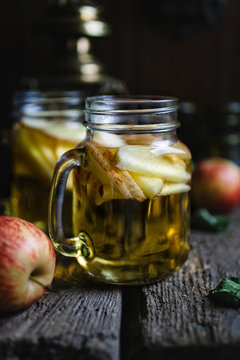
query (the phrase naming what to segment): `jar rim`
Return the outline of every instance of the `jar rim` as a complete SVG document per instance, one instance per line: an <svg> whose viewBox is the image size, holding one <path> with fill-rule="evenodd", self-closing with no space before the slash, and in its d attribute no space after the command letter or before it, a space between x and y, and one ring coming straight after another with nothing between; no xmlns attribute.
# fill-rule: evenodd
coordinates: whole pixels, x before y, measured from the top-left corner
<svg viewBox="0 0 240 360"><path fill-rule="evenodd" d="M147 127L151 132L151 125L154 125L154 131L166 131L174 129L180 125L177 120L178 98L168 96L146 95L103 95L99 96L87 97L85 101L85 119L84 124L90 128L94 128L109 125L113 130L113 125L116 125L124 131L124 127L132 126L132 130L146 131Z"/></svg>
<svg viewBox="0 0 240 360"><path fill-rule="evenodd" d="M84 92L77 90L49 90L27 89L22 89L14 92L13 97L13 104L22 105L26 103L31 103L31 102L44 104L54 100L56 102L61 102L68 101L71 99L75 99L82 102L85 100L85 96Z"/></svg>
<svg viewBox="0 0 240 360"><path fill-rule="evenodd" d="M20 90L16 91L13 95L13 109L12 114L13 118L25 117L38 118L46 118L51 119L57 117L64 118L62 119L69 118L78 120L83 117L83 110L85 97L83 91L73 90L35 90L27 89L25 90Z"/></svg>
<svg viewBox="0 0 240 360"><path fill-rule="evenodd" d="M173 112L178 109L178 99L174 97L169 96L147 95L103 95L99 96L93 96L85 98L85 112L88 113L102 114L109 113L115 114L132 113L160 113Z"/></svg>

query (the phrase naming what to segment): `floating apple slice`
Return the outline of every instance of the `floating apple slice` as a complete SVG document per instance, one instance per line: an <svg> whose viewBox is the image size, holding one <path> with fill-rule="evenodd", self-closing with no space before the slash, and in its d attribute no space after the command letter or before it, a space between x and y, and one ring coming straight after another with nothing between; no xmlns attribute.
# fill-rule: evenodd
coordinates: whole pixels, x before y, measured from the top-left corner
<svg viewBox="0 0 240 360"><path fill-rule="evenodd" d="M77 167L79 168L75 169L77 172L77 177L79 184L81 183L83 185L91 184L95 184L99 182L98 178L90 171L87 171L83 168L81 167Z"/></svg>
<svg viewBox="0 0 240 360"><path fill-rule="evenodd" d="M131 145L150 145L154 142L156 138L155 135L151 134L143 134L139 133L141 134L129 134L122 136L122 138L126 144Z"/></svg>
<svg viewBox="0 0 240 360"><path fill-rule="evenodd" d="M128 171L122 171L121 174L121 176L123 180L128 187L129 191L130 191L134 198L140 202L146 200L146 196L144 194L142 190L139 186L134 180L133 178Z"/></svg>
<svg viewBox="0 0 240 360"><path fill-rule="evenodd" d="M94 187L94 200L96 205L98 206L107 201L115 199L123 199L123 197L121 193L114 189L115 188L111 185L105 184L95 184Z"/></svg>
<svg viewBox="0 0 240 360"><path fill-rule="evenodd" d="M155 199L160 193L163 186L163 180L160 178L152 177L139 174L135 173L132 172L131 175L135 181L139 186L142 190L145 195L150 199Z"/></svg>
<svg viewBox="0 0 240 360"><path fill-rule="evenodd" d="M104 158L104 157L96 147L91 147L92 143L91 145L87 144L87 148L89 149L87 158L88 160L87 168L86 169L90 174L94 174L94 175L100 183L105 184L109 184L113 181L112 177L109 173L111 169L111 167L109 171L110 166L109 161ZM108 170L105 170L105 168L108 169Z"/></svg>
<svg viewBox="0 0 240 360"><path fill-rule="evenodd" d="M191 160L192 156L191 157L191 153L187 146L180 141L177 142L177 143L172 146L181 150L182 150L182 153L179 154L179 158L180 157L183 159L187 160Z"/></svg>
<svg viewBox="0 0 240 360"><path fill-rule="evenodd" d="M75 122L67 122L65 123L56 123L46 129L44 132L50 136L54 138L69 142L75 144L79 143L80 142L85 138L86 134L86 129L82 124Z"/></svg>
<svg viewBox="0 0 240 360"><path fill-rule="evenodd" d="M151 153L158 156L159 155L167 155L172 156L170 155L176 156L180 159L189 160L191 159L191 154L188 148L183 143L179 141L175 143L167 139L166 140L160 139L156 139L156 140L152 142L151 147L152 145Z"/></svg>
<svg viewBox="0 0 240 360"><path fill-rule="evenodd" d="M52 161L53 166L54 166L59 157L65 152L70 149L74 147L85 138L85 128L80 124L75 124L78 126L71 128L69 128L61 124L62 125L56 125L51 127L45 130L35 130L34 134L38 137L36 138L37 144L41 149L44 154Z"/></svg>
<svg viewBox="0 0 240 360"><path fill-rule="evenodd" d="M25 155L23 161L26 165L32 172L32 176L36 176L50 180L52 176L55 164L57 160L54 144L40 131L34 128L34 129L25 126L21 126L20 131L20 143L20 151L24 151Z"/></svg>
<svg viewBox="0 0 240 360"><path fill-rule="evenodd" d="M89 151L89 163L91 171L98 177L101 182L107 184L114 183L123 198L128 199L136 198L138 201L142 201L146 199L142 191L127 171L121 171L113 166L111 163L113 157L113 153L108 149L104 149L102 154L92 143L87 143L86 145Z"/></svg>
<svg viewBox="0 0 240 360"><path fill-rule="evenodd" d="M52 121L41 119L28 119L24 118L22 121L22 125L32 129L38 130L50 136L55 139L58 139L76 144L80 142L85 138L86 132L86 128L80 123L76 121L64 121L58 120Z"/></svg>
<svg viewBox="0 0 240 360"><path fill-rule="evenodd" d="M53 169L51 164L49 161L48 157L43 154L31 131L27 128L20 127L16 136L14 143L16 148L17 156L20 155L22 164L17 164L16 171L18 171L25 167L28 171L30 176L37 176L41 178L46 180L50 180L52 176Z"/></svg>
<svg viewBox="0 0 240 360"><path fill-rule="evenodd" d="M39 118L29 118L23 117L21 120L21 124L24 125L29 128L36 129L48 129L46 128L51 127L51 121L45 119Z"/></svg>
<svg viewBox="0 0 240 360"><path fill-rule="evenodd" d="M96 175L103 184L108 184L115 183L120 192L123 196L123 197L127 199L131 199L133 197L127 187L124 183L119 174L120 172L115 171L111 165L108 159L102 155L100 151L91 143L86 143L87 147L89 151L88 154L88 158L90 170L91 171Z"/></svg>
<svg viewBox="0 0 240 360"><path fill-rule="evenodd" d="M39 119L23 119L19 127L19 131L16 140L18 144L19 153L22 154L21 158L22 166L18 166L17 170L27 168L32 175L33 176L37 176L43 179L51 180L55 165L59 157L66 151L76 146L77 143L85 137L85 129L82 124L75 122L64 123L60 121L55 122Z"/></svg>
<svg viewBox="0 0 240 360"><path fill-rule="evenodd" d="M190 180L190 174L186 171L184 161L174 161L168 156L156 156L151 152L152 148L147 146L136 145L123 146L119 149L117 155L117 162L116 166L121 169L142 174L143 175L154 177L159 177L169 181L180 182L186 182Z"/></svg>
<svg viewBox="0 0 240 360"><path fill-rule="evenodd" d="M94 137L93 142L99 145L99 146L103 146L113 148L118 148L124 145L125 145L125 141L118 135L110 133L103 132L97 131L99 132L96 132Z"/></svg>
<svg viewBox="0 0 240 360"><path fill-rule="evenodd" d="M112 199L122 199L123 197L121 193L117 190L116 186L112 183L111 184L99 183L99 179L95 176L93 172L85 170L85 169L81 167L78 167L74 169L73 174L74 184L79 198L81 198L81 185L90 185L94 202L97 206L101 205L103 203Z"/></svg>
<svg viewBox="0 0 240 360"><path fill-rule="evenodd" d="M28 135L32 140L32 148L38 149L42 156L38 159L43 162L43 159L47 162L52 169L53 171L57 158L55 149L56 147L54 141L53 142L51 138L49 139L45 134L38 130L32 130L28 128L29 129L24 129L28 131Z"/></svg>
<svg viewBox="0 0 240 360"><path fill-rule="evenodd" d="M184 192L186 192L190 190L190 186L186 184L182 183L170 183L165 182L163 186L160 195L162 196L179 193Z"/></svg>

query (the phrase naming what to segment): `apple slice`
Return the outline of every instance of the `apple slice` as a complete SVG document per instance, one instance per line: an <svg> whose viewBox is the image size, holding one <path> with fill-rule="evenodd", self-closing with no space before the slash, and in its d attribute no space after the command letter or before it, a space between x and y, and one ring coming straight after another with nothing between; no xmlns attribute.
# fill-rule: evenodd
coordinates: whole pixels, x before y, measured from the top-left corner
<svg viewBox="0 0 240 360"><path fill-rule="evenodd" d="M167 139L156 139L156 140L152 142L151 147L152 145L151 153L158 156L159 155L177 156L179 159L190 160L191 158L191 154L188 148L183 143L179 141L177 142L173 142Z"/></svg>
<svg viewBox="0 0 240 360"><path fill-rule="evenodd" d="M24 125L29 128L36 129L48 129L46 128L51 127L51 121L45 119L39 118L30 118L24 117L22 118L21 119L21 125Z"/></svg>
<svg viewBox="0 0 240 360"><path fill-rule="evenodd" d="M109 184L113 182L115 183L120 192L123 196L123 197L127 199L131 199L133 197L128 188L125 184L121 178L122 177L118 174L121 173L114 170L106 156L104 158L104 155L91 143L86 143L86 145L88 149L88 157L90 170L96 175L103 184Z"/></svg>
<svg viewBox="0 0 240 360"><path fill-rule="evenodd" d="M96 132L94 137L93 142L98 145L101 146L113 148L118 148L124 145L125 145L125 141L118 135L115 134L98 131L99 132Z"/></svg>
<svg viewBox="0 0 240 360"><path fill-rule="evenodd" d="M145 195L150 199L154 199L153 200L158 197L160 193L163 186L163 180L160 178L152 177L139 174L135 173L132 172L131 175L135 181L140 187Z"/></svg>
<svg viewBox="0 0 240 360"><path fill-rule="evenodd" d="M86 132L86 128L80 123L76 121L68 121L54 120L56 121L41 119L31 119L23 118L21 124L28 128L37 130L42 132L46 134L55 139L64 140L71 143L76 144L80 142L85 138Z"/></svg>
<svg viewBox="0 0 240 360"><path fill-rule="evenodd" d="M16 148L17 158L20 153L22 162L21 167L26 167L31 175L32 176L36 176L36 175L42 179L49 181L52 177L53 169L52 164L48 157L43 154L40 147L39 147L34 135L35 130L31 131L28 128L20 127L17 135L14 141L14 145ZM17 164L16 172L20 169L20 164Z"/></svg>
<svg viewBox="0 0 240 360"><path fill-rule="evenodd" d="M129 191L130 191L134 198L140 202L146 200L146 196L144 194L142 190L139 186L134 180L133 178L128 171L122 171L121 174L123 180L128 187Z"/></svg>
<svg viewBox="0 0 240 360"><path fill-rule="evenodd" d="M66 123L60 122L54 122L38 119L30 120L23 119L19 127L17 137L16 135L17 150L21 155L21 163L16 166L16 171L21 172L28 168L28 172L34 176L38 175L42 179L49 181L51 180L55 164L62 153L76 146L77 143L85 137L85 129L82 124L75 122Z"/></svg>
<svg viewBox="0 0 240 360"><path fill-rule="evenodd" d="M118 191L116 185L112 183L99 183L99 179L92 173L94 172L84 170L81 166L80 168L75 168L73 174L73 178L74 184L78 197L81 198L81 185L90 185L91 190L94 201L94 203L98 206L105 202L110 200L113 199L123 199L123 198L122 194Z"/></svg>
<svg viewBox="0 0 240 360"><path fill-rule="evenodd" d="M94 184L94 200L96 205L98 206L105 202L115 199L123 199L123 197L121 193L114 189L114 186L107 184Z"/></svg>
<svg viewBox="0 0 240 360"><path fill-rule="evenodd" d="M178 182L186 182L190 180L190 174L186 171L184 161L174 161L168 156L156 156L151 152L152 148L147 146L135 145L127 145L129 146L124 146L119 149L117 155L117 162L116 166L121 169L142 174L147 176L154 177L159 177L165 179L163 180ZM174 155L175 157L178 155Z"/></svg>
<svg viewBox="0 0 240 360"><path fill-rule="evenodd" d="M53 167L54 167L56 162L61 155L68 150L74 147L85 138L85 128L80 124L76 124L76 127L68 128L67 125L59 124L60 125L55 124L55 125L45 130L36 130L31 132L35 138L36 146L38 146L43 154L50 160Z"/></svg>
<svg viewBox="0 0 240 360"><path fill-rule="evenodd" d="M162 196L174 194L184 192L186 192L190 190L190 185L189 185L182 183L175 183L165 182L162 188L160 195Z"/></svg>
<svg viewBox="0 0 240 360"><path fill-rule="evenodd" d="M149 145L149 146L154 142L156 138L155 135L151 134L144 134L138 133L140 134L131 134L123 135L122 138L124 140L125 144L132 145Z"/></svg>
<svg viewBox="0 0 240 360"><path fill-rule="evenodd" d="M146 198L142 191L127 171L121 171L112 165L113 156L113 152L109 149L103 149L103 153L100 152L98 148L91 143L85 143L89 151L88 155L89 161L89 165L91 170L99 179L103 183L108 184L113 182L124 199L129 199L135 198L139 201L144 201Z"/></svg>
<svg viewBox="0 0 240 360"><path fill-rule="evenodd" d="M111 173L112 169L112 167L108 159L93 145L89 143L86 143L86 147L88 148L88 156L87 154L88 164L86 169L89 173L94 174L94 175L100 183L105 184L109 184L113 181ZM117 176L116 173L115 176Z"/></svg>
<svg viewBox="0 0 240 360"><path fill-rule="evenodd" d="M72 144L76 144L80 142L85 138L86 134L86 129L82 124L75 122L57 123L57 122L52 125L52 126L43 131L48 135L55 139L58 139L64 141L69 142Z"/></svg>
<svg viewBox="0 0 240 360"><path fill-rule="evenodd" d="M191 153L190 151L186 145L180 141L177 142L177 143L172 146L175 147L178 149L182 150L182 153L178 155L183 159L190 160L191 160L192 156L191 157Z"/></svg>

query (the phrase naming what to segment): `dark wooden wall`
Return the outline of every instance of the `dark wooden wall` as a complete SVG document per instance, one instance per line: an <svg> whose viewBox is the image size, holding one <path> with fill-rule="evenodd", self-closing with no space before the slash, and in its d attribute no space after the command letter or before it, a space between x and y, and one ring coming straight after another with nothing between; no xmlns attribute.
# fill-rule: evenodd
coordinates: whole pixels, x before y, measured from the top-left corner
<svg viewBox="0 0 240 360"><path fill-rule="evenodd" d="M158 28L151 25L137 7L138 1L111 1L111 14L115 40L111 43L113 57L108 62L113 72L128 82L129 87L132 92L149 93L176 95L182 99L203 102L213 99L227 100L239 99L240 95L240 19L240 2L236 0L227 0L223 14L216 21L213 25L202 29L186 39L176 38L169 36Z"/></svg>
<svg viewBox="0 0 240 360"><path fill-rule="evenodd" d="M140 8L138 0L101 0L106 8L105 17L112 26L113 34L109 39L100 39L95 41L95 54L103 61L108 72L112 75L125 80L131 93L144 93L174 95L185 101L195 101L201 105L213 100L224 100L228 101L240 99L240 2L236 0L227 0L225 9L223 13L212 26L206 27L186 39L172 37L157 27L152 25ZM0 61L1 83L0 81L2 115L1 124L6 123L11 106L11 97L14 90L18 88L21 77L38 69L43 72L48 61L52 54L53 45L48 35L33 31L34 23L43 19L45 0L2 0L0 6L0 44L1 52Z"/></svg>

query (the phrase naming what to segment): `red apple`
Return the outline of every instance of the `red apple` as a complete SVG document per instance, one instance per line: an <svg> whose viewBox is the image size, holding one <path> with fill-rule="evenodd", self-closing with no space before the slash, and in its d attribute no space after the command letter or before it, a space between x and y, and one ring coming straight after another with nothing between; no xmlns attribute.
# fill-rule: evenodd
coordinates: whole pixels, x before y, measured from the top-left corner
<svg viewBox="0 0 240 360"><path fill-rule="evenodd" d="M222 158L207 158L209 159L204 159L197 163L193 171L192 184L192 205L197 208L204 207L213 214L224 214L232 212L238 205L240 201L240 171L238 166L230 160Z"/></svg>
<svg viewBox="0 0 240 360"><path fill-rule="evenodd" d="M28 306L43 296L46 291L45 287L50 285L54 276L55 266L55 251L48 237L38 228L34 225L24 220L18 218L7 216L0 216L0 311L14 311Z"/></svg>

